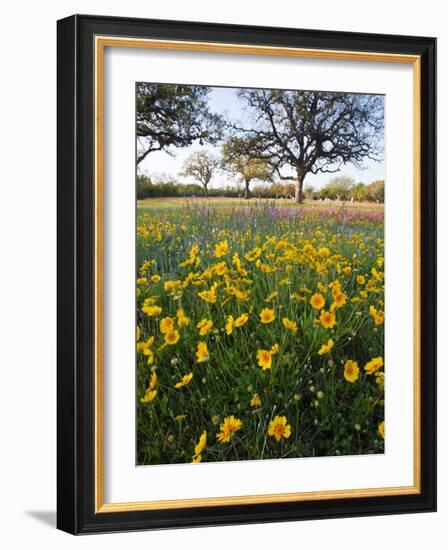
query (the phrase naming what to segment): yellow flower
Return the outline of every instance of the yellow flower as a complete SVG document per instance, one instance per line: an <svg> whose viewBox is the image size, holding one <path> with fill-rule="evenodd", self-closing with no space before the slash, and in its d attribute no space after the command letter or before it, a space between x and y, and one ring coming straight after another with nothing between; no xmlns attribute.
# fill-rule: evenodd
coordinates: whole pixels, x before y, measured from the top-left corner
<svg viewBox="0 0 448 550"><path fill-rule="evenodd" d="M249 316L247 313L243 313L245 314L242 314L238 317L235 319L234 326L236 327L240 327L244 325L248 320Z"/></svg>
<svg viewBox="0 0 448 550"><path fill-rule="evenodd" d="M384 372L380 371L377 371L375 374L375 382L380 388L384 388Z"/></svg>
<svg viewBox="0 0 448 550"><path fill-rule="evenodd" d="M208 334L212 328L213 324L212 320L208 319L203 319L196 325L199 330L200 337Z"/></svg>
<svg viewBox="0 0 448 550"><path fill-rule="evenodd" d="M252 407L256 408L261 406L261 400L258 394L254 394L251 399L250 404Z"/></svg>
<svg viewBox="0 0 448 550"><path fill-rule="evenodd" d="M143 285L147 283L147 278L145 277L140 277L142 278L138 278L136 281L138 285Z"/></svg>
<svg viewBox="0 0 448 550"><path fill-rule="evenodd" d="M346 294L342 292L338 292L334 297L334 301L331 307L335 309L339 308L346 304L347 298Z"/></svg>
<svg viewBox="0 0 448 550"><path fill-rule="evenodd" d="M144 355L147 356L147 363L148 365L152 365L154 361L154 354L152 350L148 347L143 350Z"/></svg>
<svg viewBox="0 0 448 550"><path fill-rule="evenodd" d="M285 328L292 331L292 332L296 332L298 330L298 326L296 322L289 319L290 318L284 317L282 320L283 324Z"/></svg>
<svg viewBox="0 0 448 550"><path fill-rule="evenodd" d="M364 276L362 275L358 275L356 279L357 283L362 286L363 285L365 284L366 280Z"/></svg>
<svg viewBox="0 0 448 550"><path fill-rule="evenodd" d="M166 292L170 292L172 293L176 291L180 286L181 285L181 281L179 280L169 280L164 283L164 289Z"/></svg>
<svg viewBox="0 0 448 550"><path fill-rule="evenodd" d="M175 418L175 420L180 422L181 421L185 419L186 417L186 415L177 415Z"/></svg>
<svg viewBox="0 0 448 550"><path fill-rule="evenodd" d="M345 363L344 368L344 377L348 382L353 383L358 379L359 375L359 368L357 362L352 360L349 360Z"/></svg>
<svg viewBox="0 0 448 550"><path fill-rule="evenodd" d="M192 463L197 463L201 462L202 458L202 453L206 446L206 444L207 434L205 430L204 431L200 437L198 442L195 447L193 456Z"/></svg>
<svg viewBox="0 0 448 550"><path fill-rule="evenodd" d="M276 343L271 347L270 351L271 355L274 355L278 353L280 348L278 343Z"/></svg>
<svg viewBox="0 0 448 550"><path fill-rule="evenodd" d="M169 345L173 345L177 343L180 339L180 335L177 329L174 330L169 332L165 332L165 343Z"/></svg>
<svg viewBox="0 0 448 550"><path fill-rule="evenodd" d="M184 375L181 381L176 383L174 387L177 389L187 385L191 381L193 377L193 373L191 372L190 374Z"/></svg>
<svg viewBox="0 0 448 550"><path fill-rule="evenodd" d="M155 274L152 276L151 277L151 282L156 283L160 281L161 277L159 275Z"/></svg>
<svg viewBox="0 0 448 550"><path fill-rule="evenodd" d="M231 335L233 331L234 323L234 319L232 315L228 315L230 316L227 316L225 328L226 332L227 335Z"/></svg>
<svg viewBox="0 0 448 550"><path fill-rule="evenodd" d="M156 372L153 372L151 376L149 388L152 389L154 389L157 383L157 376Z"/></svg>
<svg viewBox="0 0 448 550"><path fill-rule="evenodd" d="M206 342L200 341L197 345L197 349L196 354L197 362L199 363L207 361L209 358L209 353L208 348Z"/></svg>
<svg viewBox="0 0 448 550"><path fill-rule="evenodd" d="M352 270L351 266L347 266L342 269L342 270L345 275L350 275Z"/></svg>
<svg viewBox="0 0 448 550"><path fill-rule="evenodd" d="M322 310L320 315L320 319L321 325L325 328L332 328L336 325L336 320L335 316L333 312L329 311Z"/></svg>
<svg viewBox="0 0 448 550"><path fill-rule="evenodd" d="M325 298L320 293L316 293L312 295L310 299L310 303L313 308L318 310L323 308L325 304Z"/></svg>
<svg viewBox="0 0 448 550"><path fill-rule="evenodd" d="M216 290L212 289L214 290L205 290L201 292L198 293L198 296L203 300L208 303L216 303L216 298L217 300L216 294Z"/></svg>
<svg viewBox="0 0 448 550"><path fill-rule="evenodd" d="M334 343L332 339L329 339L327 343L328 344L323 344L318 352L319 355L323 355L330 352L334 345Z"/></svg>
<svg viewBox="0 0 448 550"><path fill-rule="evenodd" d="M214 257L219 258L223 256L226 255L229 249L227 240L225 240L215 245L214 253Z"/></svg>
<svg viewBox="0 0 448 550"><path fill-rule="evenodd" d="M230 442L232 435L241 428L242 424L241 420L237 419L232 415L228 417L225 417L223 422L220 426L220 432L216 436L217 440L222 443L226 443Z"/></svg>
<svg viewBox="0 0 448 550"><path fill-rule="evenodd" d="M151 317L159 315L162 311L162 308L159 306L152 305L142 306L142 310L147 316Z"/></svg>
<svg viewBox="0 0 448 550"><path fill-rule="evenodd" d="M275 315L274 310L266 308L263 308L260 314L260 319L261 323L266 324L270 323L275 320Z"/></svg>
<svg viewBox="0 0 448 550"><path fill-rule="evenodd" d="M264 301L268 303L272 301L274 298L278 296L278 291L274 291L267 296Z"/></svg>
<svg viewBox="0 0 448 550"><path fill-rule="evenodd" d="M137 346L137 352L142 351L145 355L149 355L148 350L153 344L154 342L154 337L152 336L145 341L143 342L138 342L136 348Z"/></svg>
<svg viewBox="0 0 448 550"><path fill-rule="evenodd" d="M375 324L378 325L382 324L384 321L384 311L378 310L372 305L371 305L369 309L370 314L374 320Z"/></svg>
<svg viewBox="0 0 448 550"><path fill-rule="evenodd" d="M141 335L141 330L139 326L137 324L136 329L136 337L137 343L140 339Z"/></svg>
<svg viewBox="0 0 448 550"><path fill-rule="evenodd" d="M225 263L223 262L216 264L214 268L217 275L220 276L224 275L227 271L227 267Z"/></svg>
<svg viewBox="0 0 448 550"><path fill-rule="evenodd" d="M369 361L364 367L364 371L365 370L367 375L371 375L375 373L382 367L383 367L384 363L382 356L378 356Z"/></svg>
<svg viewBox="0 0 448 550"><path fill-rule="evenodd" d="M250 262L252 262L259 258L262 252L262 249L258 247L256 247L253 249L245 254L245 259Z"/></svg>
<svg viewBox="0 0 448 550"><path fill-rule="evenodd" d="M151 389L151 387L149 387L146 391L145 396L139 400L143 403L147 403L151 401L155 398L157 394L157 390Z"/></svg>
<svg viewBox="0 0 448 550"><path fill-rule="evenodd" d="M160 330L162 334L165 334L172 331L174 329L175 323L175 319L172 317L166 317L161 320L159 324Z"/></svg>
<svg viewBox="0 0 448 550"><path fill-rule="evenodd" d="M263 349L259 350L258 350L257 354L258 366L259 366L264 370L270 369L272 365L272 356L270 351Z"/></svg>
<svg viewBox="0 0 448 550"><path fill-rule="evenodd" d="M380 312L379 310L374 318L374 320L376 325L380 325L383 324L384 320L384 311L380 310Z"/></svg>
<svg viewBox="0 0 448 550"><path fill-rule="evenodd" d="M185 315L184 311L180 309L181 310L178 310L176 314L179 327L185 327L189 325L190 321L190 319Z"/></svg>
<svg viewBox="0 0 448 550"><path fill-rule="evenodd" d="M278 443L282 437L286 439L290 437L291 433L291 426L287 422L286 416L275 416L275 418L269 422L268 435L274 437Z"/></svg>
<svg viewBox="0 0 448 550"><path fill-rule="evenodd" d="M378 426L378 432L380 436L384 439L385 435L385 423L383 420Z"/></svg>

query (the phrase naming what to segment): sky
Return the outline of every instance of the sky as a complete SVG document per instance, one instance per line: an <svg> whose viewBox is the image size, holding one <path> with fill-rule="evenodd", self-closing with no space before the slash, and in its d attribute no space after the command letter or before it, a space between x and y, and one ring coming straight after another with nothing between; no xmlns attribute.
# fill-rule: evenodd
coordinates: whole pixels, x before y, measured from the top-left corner
<svg viewBox="0 0 448 550"><path fill-rule="evenodd" d="M180 183L192 183L192 179L179 176L185 162L190 155L197 151L209 151L220 157L220 144L216 147L209 145L202 146L194 142L191 146L183 148L173 149L175 156L171 156L165 152L152 152L138 165L139 173L144 173L150 176L167 176ZM307 174L304 185L310 185L319 190L331 179L338 176L349 176L356 182L370 183L376 180L385 179L385 161L378 162L366 160L360 169L350 163L342 166L340 171L332 174ZM243 104L236 95L238 88L212 87L209 97L209 105L212 112L223 114L235 122L247 120ZM212 178L208 188L216 188L229 185L236 186L236 178L220 172ZM252 186L256 185L260 182L253 182Z"/></svg>

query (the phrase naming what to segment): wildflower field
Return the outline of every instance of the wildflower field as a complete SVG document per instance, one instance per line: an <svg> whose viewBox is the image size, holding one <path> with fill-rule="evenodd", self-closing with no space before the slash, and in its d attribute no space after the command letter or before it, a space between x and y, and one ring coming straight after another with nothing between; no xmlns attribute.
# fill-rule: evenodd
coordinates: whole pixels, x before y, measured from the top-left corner
<svg viewBox="0 0 448 550"><path fill-rule="evenodd" d="M180 202L175 208L137 207L137 316L136 390L137 394L137 463L141 465L384 453L384 232L382 208L310 207L295 208L268 202L215 206L211 203Z"/></svg>

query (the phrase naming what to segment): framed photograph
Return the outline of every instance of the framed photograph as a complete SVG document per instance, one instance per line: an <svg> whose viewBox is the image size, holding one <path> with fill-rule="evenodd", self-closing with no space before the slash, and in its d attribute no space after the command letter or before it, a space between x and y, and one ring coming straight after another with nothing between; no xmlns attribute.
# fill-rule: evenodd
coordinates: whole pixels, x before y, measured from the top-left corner
<svg viewBox="0 0 448 550"><path fill-rule="evenodd" d="M435 38L431 38L74 15L58 22L58 527L72 534L433 511L436 506L436 313Z"/></svg>

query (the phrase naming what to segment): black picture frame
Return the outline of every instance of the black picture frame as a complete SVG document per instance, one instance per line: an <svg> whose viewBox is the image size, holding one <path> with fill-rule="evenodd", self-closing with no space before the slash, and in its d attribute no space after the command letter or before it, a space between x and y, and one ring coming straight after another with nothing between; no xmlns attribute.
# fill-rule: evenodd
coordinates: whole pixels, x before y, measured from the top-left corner
<svg viewBox="0 0 448 550"><path fill-rule="evenodd" d="M436 38L263 27L77 15L57 21L58 152L57 156L58 200L58 318L57 435L58 439L57 474L57 528L74 534L135 530L348 517L435 511L436 507L436 44ZM421 82L420 219L421 249L420 328L422 364L420 385L421 391L421 481L419 494L203 507L95 513L95 461L94 320L95 311L94 280L95 258L94 233L95 215L94 192L95 137L94 118L94 39L97 35L288 47L417 55L421 61Z"/></svg>

